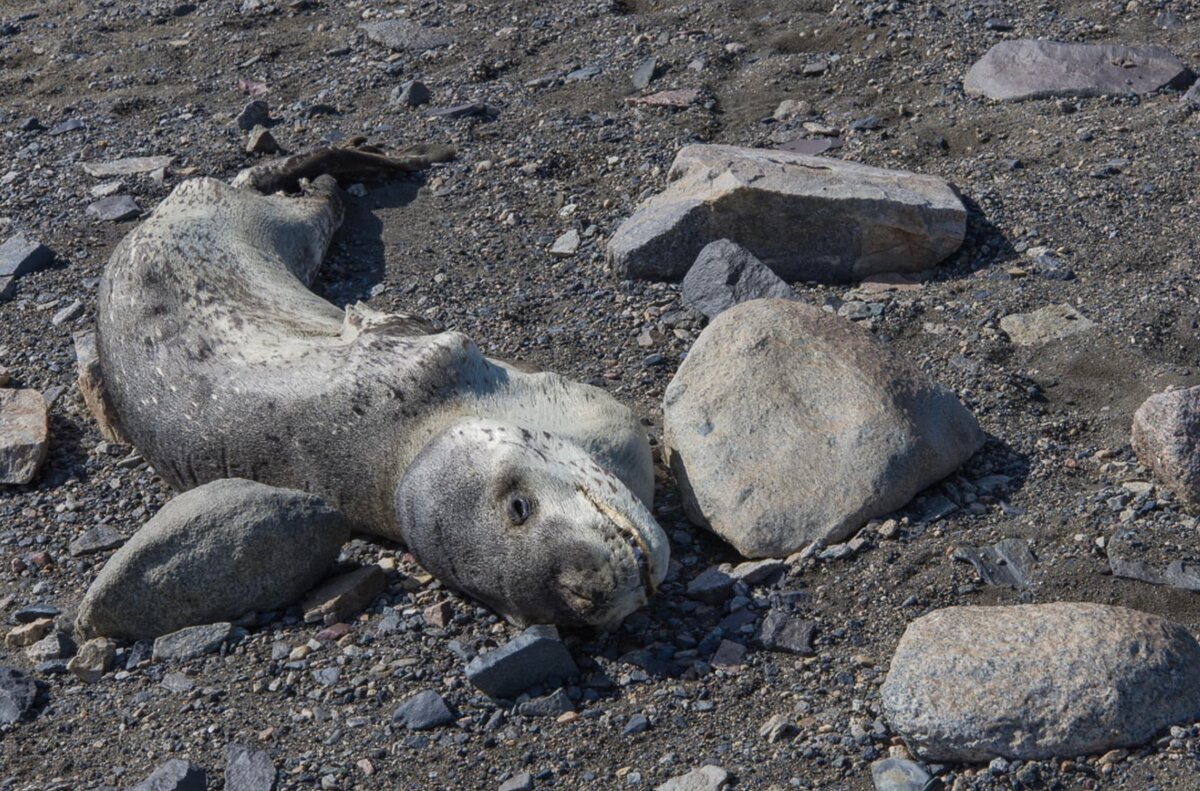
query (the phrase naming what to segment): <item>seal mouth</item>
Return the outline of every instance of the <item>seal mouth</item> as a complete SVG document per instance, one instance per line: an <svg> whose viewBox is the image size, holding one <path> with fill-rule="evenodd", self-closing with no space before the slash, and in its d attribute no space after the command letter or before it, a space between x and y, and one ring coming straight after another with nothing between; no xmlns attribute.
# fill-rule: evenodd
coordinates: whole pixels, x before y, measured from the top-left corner
<svg viewBox="0 0 1200 791"><path fill-rule="evenodd" d="M584 486L577 486L578 490L591 505L612 524L615 526L630 549L638 569L642 585L648 596L653 596L656 591L655 572L653 565L652 554L641 534L628 517L610 505L595 497Z"/></svg>

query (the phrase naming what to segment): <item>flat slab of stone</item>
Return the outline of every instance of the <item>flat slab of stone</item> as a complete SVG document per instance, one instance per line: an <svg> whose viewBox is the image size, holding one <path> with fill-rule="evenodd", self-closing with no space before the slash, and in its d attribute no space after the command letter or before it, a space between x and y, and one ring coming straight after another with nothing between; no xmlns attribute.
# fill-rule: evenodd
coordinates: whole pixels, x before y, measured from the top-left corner
<svg viewBox="0 0 1200 791"><path fill-rule="evenodd" d="M392 19L367 23L360 26L370 40L395 51L424 51L448 46L453 42L452 38L436 28L429 28L412 21Z"/></svg>
<svg viewBox="0 0 1200 791"><path fill-rule="evenodd" d="M83 635L137 639L152 638L194 625L233 620L250 611L271 611L294 603L325 574L351 532L348 520L317 496L236 478L216 480L173 498L111 557L89 589L80 605L77 624Z"/></svg>
<svg viewBox="0 0 1200 791"><path fill-rule="evenodd" d="M23 236L15 236L0 244L0 278L15 278L45 268L54 261L54 253L44 245L30 240Z"/></svg>
<svg viewBox="0 0 1200 791"><path fill-rule="evenodd" d="M0 484L27 484L33 481L46 457L48 446L48 411L44 398L38 391L30 389L0 389Z"/></svg>
<svg viewBox="0 0 1200 791"><path fill-rule="evenodd" d="M899 643L882 690L884 712L891 725L916 755L930 761L986 762L996 758L1031 760L1098 754L1114 748L1140 746L1168 726L1200 718L1200 646L1182 625L1126 608L1086 603L1054 603L995 607L952 607L932 612L911 623Z"/></svg>
<svg viewBox="0 0 1200 791"><path fill-rule="evenodd" d="M817 541L829 544L840 542L872 518L900 508L923 489L950 474L981 447L985 438L975 419L950 390L929 381L867 332L812 305L782 300L753 300L723 312L703 331L667 389L664 401L664 445L689 518L721 536L747 558L785 557Z"/></svg>
<svg viewBox="0 0 1200 791"><path fill-rule="evenodd" d="M410 730L418 731L431 729L454 722L454 716L442 697L434 690L424 690L403 701L393 712L392 721Z"/></svg>
<svg viewBox="0 0 1200 791"><path fill-rule="evenodd" d="M173 160L173 156L150 156L146 157L132 157L104 162L86 162L82 164L83 170L90 176L101 178L149 173L169 166Z"/></svg>
<svg viewBox="0 0 1200 791"><path fill-rule="evenodd" d="M754 299L774 298L779 299L793 299L795 294L792 288L743 247L727 239L722 239L705 246L683 279L681 289L682 304L702 313L710 319L737 304Z"/></svg>
<svg viewBox="0 0 1200 791"><path fill-rule="evenodd" d="M184 759L172 759L160 766L146 779L132 787L129 791L205 791L207 787L206 773L202 768Z"/></svg>
<svg viewBox="0 0 1200 791"><path fill-rule="evenodd" d="M680 776L673 777L656 787L656 791L721 791L729 787L732 778L729 772L721 767L713 765L706 765Z"/></svg>
<svg viewBox="0 0 1200 791"><path fill-rule="evenodd" d="M232 634L232 624L227 622L216 623L189 627L161 636L154 640L152 656L154 661L187 661L219 650L221 646Z"/></svg>
<svg viewBox="0 0 1200 791"><path fill-rule="evenodd" d="M917 272L931 268L957 250L965 237L967 211L950 185L937 177L872 167L847 161L773 150L717 145L691 145L680 150L668 175L669 183L663 193L644 201L613 235L607 247L608 258L618 277L655 280L680 280L707 244L727 238L748 250L785 281L850 282L883 272Z"/></svg>
<svg viewBox="0 0 1200 791"><path fill-rule="evenodd" d="M1154 46L1133 46L1117 44L1081 44L1026 39L999 42L969 69L964 80L966 94L1004 101L1064 97L1085 97L1145 94L1167 87L1183 89L1192 83L1194 76L1186 66L1167 50Z"/></svg>
<svg viewBox="0 0 1200 791"><path fill-rule="evenodd" d="M224 776L224 791L273 791L276 779L276 770L272 760L267 752L236 743L230 743L226 751L227 761Z"/></svg>
<svg viewBox="0 0 1200 791"><path fill-rule="evenodd" d="M554 630L541 627L532 627L501 647L478 656L467 665L466 674L470 682L490 697L504 699L512 699L534 686L542 685L552 678L562 680L578 675L579 670L566 647L557 637Z"/></svg>
<svg viewBox="0 0 1200 791"><path fill-rule="evenodd" d="M306 623L321 623L329 625L343 621L370 605L386 586L386 578L380 566L372 564L331 578L309 594L302 603Z"/></svg>
<svg viewBox="0 0 1200 791"><path fill-rule="evenodd" d="M1032 346L1061 340L1090 331L1096 328L1095 322L1091 321L1069 304L1059 304L1044 307L1030 313L1006 315L1000 319L1000 327L1015 344L1022 346Z"/></svg>
<svg viewBox="0 0 1200 791"><path fill-rule="evenodd" d="M85 556L118 548L126 542L128 537L122 533L107 525L99 525L87 530L70 543L68 550L73 557Z"/></svg>
<svg viewBox="0 0 1200 791"><path fill-rule="evenodd" d="M130 195L113 195L96 201L87 207L86 213L102 221L120 222L136 218L142 214L142 209Z"/></svg>
<svg viewBox="0 0 1200 791"><path fill-rule="evenodd" d="M1200 386L1164 392L1152 395L1135 412L1132 427L1131 443L1139 461L1180 498L1190 503L1200 503Z"/></svg>

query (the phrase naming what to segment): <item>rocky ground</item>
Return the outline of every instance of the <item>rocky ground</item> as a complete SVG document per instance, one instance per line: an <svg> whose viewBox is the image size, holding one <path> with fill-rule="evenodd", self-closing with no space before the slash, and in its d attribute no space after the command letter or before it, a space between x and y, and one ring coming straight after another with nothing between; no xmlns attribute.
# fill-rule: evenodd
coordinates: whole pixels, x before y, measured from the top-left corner
<svg viewBox="0 0 1200 791"><path fill-rule="evenodd" d="M193 4L0 0L0 239L21 233L50 247L56 265L21 278L0 312L0 360L16 386L40 390L51 403L51 455L34 485L0 490L0 619L42 602L69 613L110 553L72 555L67 545L97 524L131 535L172 493L129 449L102 442L77 393L71 333L89 326L97 279L113 246L133 225L87 215L97 184L80 163L143 155L171 155L165 174L124 177L120 189L148 211L188 174L228 177L256 160L234 118L253 97L268 102L276 141L290 151L360 134L386 146L451 141L461 154L421 180L370 189L354 201L317 290L337 302L411 311L472 335L488 355L524 360L603 387L641 412L658 438L663 390L703 323L680 305L678 286L615 280L603 259L604 242L641 198L660 189L675 151L693 141L768 147L830 131L842 144L825 155L939 175L957 186L971 210L966 244L917 290L863 294L852 288L796 284L799 298L837 310L847 301L871 332L961 395L990 437L965 468L889 521L871 524L854 551L796 561L772 584L741 587L715 606L685 596L686 583L712 564L738 560L729 548L688 525L664 470L655 508L678 564L655 602L612 635L566 634L583 676L567 690L577 714L546 717L503 714L464 679L464 660L515 635L517 630L433 583L396 547L354 540L342 559L391 566L385 593L339 637L288 613L245 622L222 653L178 663L149 660L140 646L121 646L117 671L90 685L70 675L43 675L38 715L0 730L0 789L129 787L169 758L185 757L208 770L210 788L221 788L226 746L237 741L269 752L284 788L494 788L525 772L534 787L649 788L710 761L728 769L740 788L871 789L869 764L898 743L880 716L879 688L906 623L945 605L1080 601L1128 605L1200 629L1200 601L1193 592L1112 577L1103 544L1117 532L1139 531L1163 559L1200 560L1195 520L1139 468L1128 445L1131 414L1147 395L1173 384L1197 384L1194 176L1200 125L1175 91L1138 98L1046 100L1004 105L965 96L960 83L968 66L1004 37L1161 44L1195 68L1200 52L1186 4L924 2L660 0L492 4L202 0ZM950 788L1194 789L1200 765L1200 726L1175 728L1124 757L927 767ZM1023 348L999 330L1003 316L1066 302L1100 326L1089 335ZM1028 538L1037 560L1029 588L987 587L954 550ZM787 606L816 623L815 656L771 652L747 639L766 611ZM450 43L428 51L393 52L363 36L360 23L396 14L438 27ZM460 716L452 726L413 733L391 720L397 704L422 689L436 689ZM632 106L634 71L651 56L657 61L648 90L699 89L686 109ZM397 87L415 77L430 87L432 102L416 109L391 98ZM744 658L714 668L712 653L723 637L750 647ZM488 108L467 118L428 117L428 110L477 102ZM552 256L548 249L570 229L582 238L574 256ZM774 742L759 729L778 714L797 729ZM2 647L2 664L32 668L22 648Z"/></svg>

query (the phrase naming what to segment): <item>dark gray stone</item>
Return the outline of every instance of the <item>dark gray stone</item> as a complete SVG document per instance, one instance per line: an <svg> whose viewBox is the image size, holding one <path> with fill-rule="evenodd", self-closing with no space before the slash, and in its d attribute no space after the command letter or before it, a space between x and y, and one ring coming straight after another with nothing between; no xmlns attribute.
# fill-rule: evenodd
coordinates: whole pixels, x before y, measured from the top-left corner
<svg viewBox="0 0 1200 791"><path fill-rule="evenodd" d="M417 80L410 80L395 88L391 97L391 102L411 107L417 107L428 103L432 97L432 93L425 84Z"/></svg>
<svg viewBox="0 0 1200 791"><path fill-rule="evenodd" d="M235 120L239 128L243 131L250 132L257 126L268 127L271 123L269 108L267 102L260 100L252 100L245 105Z"/></svg>
<svg viewBox="0 0 1200 791"><path fill-rule="evenodd" d="M99 200L88 206L86 211L91 216L103 221L119 222L133 219L141 215L142 209L133 198L127 195L113 195Z"/></svg>
<svg viewBox="0 0 1200 791"><path fill-rule="evenodd" d="M232 632L232 623L222 622L198 626L188 627L157 638L153 645L153 661L185 661L218 651L223 643L229 638Z"/></svg>
<svg viewBox="0 0 1200 791"><path fill-rule="evenodd" d="M45 268L54 262L54 254L50 249L39 243L31 241L22 236L14 236L0 245L0 277L18 277Z"/></svg>
<svg viewBox="0 0 1200 791"><path fill-rule="evenodd" d="M118 548L128 540L126 536L113 528L106 525L99 525L87 530L69 544L69 553L76 557L89 555Z"/></svg>
<svg viewBox="0 0 1200 791"><path fill-rule="evenodd" d="M78 119L68 119L56 124L48 130L47 134L54 136L64 134L69 132L82 130L86 126L82 120Z"/></svg>
<svg viewBox="0 0 1200 791"><path fill-rule="evenodd" d="M155 769L153 773L143 781L132 787L129 791L206 791L207 785L205 770L189 761L181 759L172 759Z"/></svg>
<svg viewBox="0 0 1200 791"><path fill-rule="evenodd" d="M409 698L399 705L393 714L392 721L414 731L426 730L453 723L455 718L442 697L433 690L424 690Z"/></svg>
<svg viewBox="0 0 1200 791"><path fill-rule="evenodd" d="M470 117L494 117L499 114L497 110L483 103L476 102L462 104L444 108L439 108L428 111L426 115L431 118L456 119Z"/></svg>
<svg viewBox="0 0 1200 791"><path fill-rule="evenodd" d="M276 779L276 770L270 757L266 752L236 743L232 743L227 746L227 760L224 778L224 791L273 791Z"/></svg>
<svg viewBox="0 0 1200 791"><path fill-rule="evenodd" d="M704 571L689 582L687 588L688 597L714 605L718 605L724 602L731 594L735 579L728 573L717 566L713 566Z"/></svg>
<svg viewBox="0 0 1200 791"><path fill-rule="evenodd" d="M498 791L533 791L534 787L534 783L532 775L528 773L520 773L501 784Z"/></svg>
<svg viewBox="0 0 1200 791"><path fill-rule="evenodd" d="M703 248L693 265L683 279L681 293L683 304L702 313L710 319L739 303L754 299L772 298L795 299L794 290L746 249L726 238L711 243Z"/></svg>
<svg viewBox="0 0 1200 791"><path fill-rule="evenodd" d="M873 762L871 766L872 778L876 791L924 791L932 777L918 764L909 760L891 757Z"/></svg>
<svg viewBox="0 0 1200 791"><path fill-rule="evenodd" d="M37 603L39 604L28 605L15 611L12 617L18 623L29 623L44 618L56 618L61 612L59 608L52 604L46 603Z"/></svg>
<svg viewBox="0 0 1200 791"><path fill-rule="evenodd" d="M650 85L654 78L658 67L658 62L656 57L651 56L642 61L634 70L632 76L632 81L635 88L639 90L644 90Z"/></svg>
<svg viewBox="0 0 1200 791"><path fill-rule="evenodd" d="M0 667L0 724L9 724L17 722L32 711L36 698L37 690L35 681L21 670L9 667Z"/></svg>
<svg viewBox="0 0 1200 791"><path fill-rule="evenodd" d="M807 656L816 654L812 644L816 627L815 622L778 610L772 610L764 619L759 629L757 638L761 645L769 650Z"/></svg>
<svg viewBox="0 0 1200 791"><path fill-rule="evenodd" d="M574 706L564 689L560 689L551 694L523 702L515 709L519 715L530 717L556 717L564 713L574 710Z"/></svg>
<svg viewBox="0 0 1200 791"><path fill-rule="evenodd" d="M965 93L1005 101L1065 97L1085 97L1144 94L1166 87L1187 88L1195 77L1176 57L1166 50L1155 46L1131 46L1116 44L1088 44L1064 43L1042 40L1011 40L998 43L970 68L964 80Z"/></svg>
<svg viewBox="0 0 1200 791"><path fill-rule="evenodd" d="M990 586L1003 586L1020 589L1028 588L1037 561L1025 539L1005 539L992 546L979 548L973 547L961 547L955 550L953 557L957 561L969 562L975 569L983 583Z"/></svg>
<svg viewBox="0 0 1200 791"><path fill-rule="evenodd" d="M437 29L425 27L413 21L392 19L367 23L361 26L369 39L394 51L413 51L417 52L445 47L452 43L452 39Z"/></svg>
<svg viewBox="0 0 1200 791"><path fill-rule="evenodd" d="M467 678L479 689L492 698L511 699L534 686L543 684L550 678L565 679L578 675L579 670L566 647L555 635L551 636L544 630L535 627L527 630L503 646L475 658L466 667Z"/></svg>
<svg viewBox="0 0 1200 791"><path fill-rule="evenodd" d="M629 736L640 734L650 729L650 721L644 714L635 714L629 718L622 730L622 735Z"/></svg>

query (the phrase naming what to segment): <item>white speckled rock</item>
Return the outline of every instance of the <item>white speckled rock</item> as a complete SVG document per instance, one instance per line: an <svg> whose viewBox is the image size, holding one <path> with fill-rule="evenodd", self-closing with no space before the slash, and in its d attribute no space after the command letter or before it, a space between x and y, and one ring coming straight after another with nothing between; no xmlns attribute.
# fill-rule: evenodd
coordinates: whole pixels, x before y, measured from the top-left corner
<svg viewBox="0 0 1200 791"><path fill-rule="evenodd" d="M707 244L725 238L742 245L785 281L851 282L881 272L916 272L931 268L957 250L965 237L967 211L952 188L939 178L902 171L880 169L853 162L773 150L717 145L691 145L680 150L672 166L666 191L643 202L609 240L608 258L618 276L654 280L680 280Z"/></svg>
<svg viewBox="0 0 1200 791"><path fill-rule="evenodd" d="M1131 442L1139 460L1182 499L1192 503L1200 503L1200 386L1160 393L1150 396L1134 414Z"/></svg>
<svg viewBox="0 0 1200 791"><path fill-rule="evenodd" d="M1184 627L1159 617L1124 608L1088 603L1047 604L989 607L953 607L931 612L910 624L896 649L882 692L884 711L893 728L916 754L930 761L986 762L998 756L1010 759L1040 759L1085 755L1144 743L1167 726L1200 718L1200 647Z"/></svg>
<svg viewBox="0 0 1200 791"><path fill-rule="evenodd" d="M152 638L193 625L232 620L247 612L273 610L293 603L319 580L349 536L350 524L341 514L314 495L269 486L241 479L223 479L198 487L171 500L110 558L80 604L77 623L82 635L137 639Z"/></svg>
<svg viewBox="0 0 1200 791"><path fill-rule="evenodd" d="M690 519L713 530L746 557L785 557L815 541L838 543L873 517L901 508L919 491L951 473L981 447L985 438L974 417L949 390L930 381L863 330L814 306L792 301L755 299L721 313L697 340L666 391L664 403L664 443Z"/></svg>

